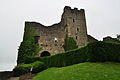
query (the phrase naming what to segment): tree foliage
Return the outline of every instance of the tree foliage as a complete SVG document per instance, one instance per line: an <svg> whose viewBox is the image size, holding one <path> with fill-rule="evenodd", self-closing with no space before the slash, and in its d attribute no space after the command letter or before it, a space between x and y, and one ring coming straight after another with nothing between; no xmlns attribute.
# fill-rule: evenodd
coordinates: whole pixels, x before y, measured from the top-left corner
<svg viewBox="0 0 120 80"><path fill-rule="evenodd" d="M33 28L34 26L34 25L30 23L26 23L25 26L25 30L24 34L23 41L20 46L18 50L18 57L17 62L18 64L23 63L24 63L24 62L26 59L26 57L31 56L37 55L39 53L40 49L39 45L35 43L35 41L34 36L38 35L37 31Z"/></svg>
<svg viewBox="0 0 120 80"><path fill-rule="evenodd" d="M119 40L120 42L120 34L117 34L117 40Z"/></svg>

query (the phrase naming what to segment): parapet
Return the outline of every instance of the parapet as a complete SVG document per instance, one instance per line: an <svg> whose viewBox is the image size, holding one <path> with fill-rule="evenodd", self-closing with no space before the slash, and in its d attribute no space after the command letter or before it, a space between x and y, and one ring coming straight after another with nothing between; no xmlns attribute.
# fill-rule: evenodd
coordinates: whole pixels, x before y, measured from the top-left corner
<svg viewBox="0 0 120 80"><path fill-rule="evenodd" d="M78 10L79 9L75 7L74 10Z"/></svg>
<svg viewBox="0 0 120 80"><path fill-rule="evenodd" d="M64 12L68 12L71 11L71 7L67 6L64 7Z"/></svg>
<svg viewBox="0 0 120 80"><path fill-rule="evenodd" d="M79 9L75 7L73 10L70 6L65 6L64 8L64 12L65 12L69 13L67 12L74 13L79 13L77 12L82 13L86 12L85 11L84 9L77 10Z"/></svg>

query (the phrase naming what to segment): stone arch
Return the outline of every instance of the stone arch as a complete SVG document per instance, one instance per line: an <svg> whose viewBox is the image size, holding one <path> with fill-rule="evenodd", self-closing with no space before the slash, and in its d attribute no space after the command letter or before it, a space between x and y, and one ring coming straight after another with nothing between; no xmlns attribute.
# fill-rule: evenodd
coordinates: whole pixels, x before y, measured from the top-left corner
<svg viewBox="0 0 120 80"><path fill-rule="evenodd" d="M40 56L41 57L50 56L51 55L50 52L46 51L43 51Z"/></svg>

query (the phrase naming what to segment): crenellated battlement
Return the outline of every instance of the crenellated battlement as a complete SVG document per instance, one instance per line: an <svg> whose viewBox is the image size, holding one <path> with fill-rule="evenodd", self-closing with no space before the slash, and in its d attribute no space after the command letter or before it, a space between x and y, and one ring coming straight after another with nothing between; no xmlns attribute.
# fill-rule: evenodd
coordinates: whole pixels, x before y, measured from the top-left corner
<svg viewBox="0 0 120 80"><path fill-rule="evenodd" d="M64 12L76 13L74 12L79 13L84 13L84 9L83 9L77 10L79 9L75 7L74 9L70 8L72 7L66 6L65 5Z"/></svg>

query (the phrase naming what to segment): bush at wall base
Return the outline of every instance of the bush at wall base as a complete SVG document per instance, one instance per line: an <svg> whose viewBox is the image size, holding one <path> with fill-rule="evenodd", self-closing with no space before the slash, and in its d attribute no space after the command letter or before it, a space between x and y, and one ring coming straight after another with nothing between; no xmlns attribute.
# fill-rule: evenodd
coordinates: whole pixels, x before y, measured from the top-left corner
<svg viewBox="0 0 120 80"><path fill-rule="evenodd" d="M28 73L37 73L45 69L46 69L46 65L42 62L38 61L35 62L30 64L21 64L17 66L13 69L14 75L14 76L18 76Z"/></svg>

